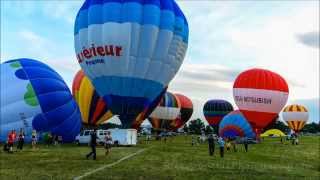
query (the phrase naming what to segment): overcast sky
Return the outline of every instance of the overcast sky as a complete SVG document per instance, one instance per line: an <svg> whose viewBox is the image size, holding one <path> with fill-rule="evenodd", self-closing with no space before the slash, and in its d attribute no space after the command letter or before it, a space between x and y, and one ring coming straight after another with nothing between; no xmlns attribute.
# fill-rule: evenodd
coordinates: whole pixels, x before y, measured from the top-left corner
<svg viewBox="0 0 320 180"><path fill-rule="evenodd" d="M258 67L274 71L282 75L288 81L290 90L289 103L302 103L310 110L310 121L319 121L319 1L189 1L185 0L178 3L188 19L190 31L189 46L185 60L179 72L169 86L170 91L185 94L193 100L195 111L192 118L204 118L202 114L202 107L206 100L217 98L227 99L234 104L232 96L232 84L238 73L249 68ZM1 1L1 62L11 59L24 57L37 59L48 64L61 74L70 87L75 74L80 68L75 57L73 39L73 30L75 15L84 1L80 0L64 1L20 1Z"/></svg>

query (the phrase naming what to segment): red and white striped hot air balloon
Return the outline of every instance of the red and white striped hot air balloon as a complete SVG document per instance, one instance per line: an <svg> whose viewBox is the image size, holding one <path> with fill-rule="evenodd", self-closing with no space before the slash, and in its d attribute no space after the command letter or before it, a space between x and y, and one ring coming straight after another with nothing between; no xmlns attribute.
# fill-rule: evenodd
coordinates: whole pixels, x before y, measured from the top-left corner
<svg viewBox="0 0 320 180"><path fill-rule="evenodd" d="M233 86L233 94L235 102L243 114L253 127L258 135L260 134L259 131L274 122L275 118L285 105L287 101L289 93L288 85L283 77L278 74L268 70L262 69L251 69L241 73L236 79Z"/></svg>

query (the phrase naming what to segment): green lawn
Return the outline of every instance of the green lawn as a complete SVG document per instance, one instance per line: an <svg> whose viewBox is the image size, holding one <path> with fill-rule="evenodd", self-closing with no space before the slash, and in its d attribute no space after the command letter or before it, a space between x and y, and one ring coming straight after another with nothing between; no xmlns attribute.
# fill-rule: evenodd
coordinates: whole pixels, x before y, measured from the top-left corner
<svg viewBox="0 0 320 180"><path fill-rule="evenodd" d="M140 144L135 147L129 147L113 148L110 156L104 157L104 149L98 148L98 159L95 161L85 159L85 155L90 149L84 146L79 147L74 145L64 145L61 147L52 147L48 148L42 146L37 150L32 150L29 145L23 152L19 152L12 154L1 152L0 157L1 166L0 173L0 179L71 179L82 174L118 160L141 149L146 149L145 151L112 167L104 169L83 179L150 179L154 180L161 179L205 179L203 180L213 179L320 179L319 143L320 137L304 137L300 138L300 145L296 146L289 144L281 144L278 139L267 138L261 144L249 145L249 152L245 153L242 146L238 146L238 152L227 152L224 158L219 158L217 148L215 156L209 157L206 143L192 148L190 137L174 137L166 142L153 141L149 144Z"/></svg>

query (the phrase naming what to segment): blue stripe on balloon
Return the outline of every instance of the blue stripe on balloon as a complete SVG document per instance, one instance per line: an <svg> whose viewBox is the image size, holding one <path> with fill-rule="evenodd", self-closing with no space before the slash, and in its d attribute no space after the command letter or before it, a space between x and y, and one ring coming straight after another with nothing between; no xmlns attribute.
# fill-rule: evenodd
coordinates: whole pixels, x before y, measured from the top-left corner
<svg viewBox="0 0 320 180"><path fill-rule="evenodd" d="M72 99L70 92L66 91L59 91L55 92L51 92L47 94L37 94L37 97L42 110L44 113L56 108L64 104Z"/></svg>
<svg viewBox="0 0 320 180"><path fill-rule="evenodd" d="M164 88L164 86L160 83L155 81L144 79L128 77L106 76L103 76L96 78L92 81L97 90L100 95L105 96L105 95L119 93L116 95L127 96L132 96L132 94L141 95L140 97L145 97L150 100L151 100L158 96L160 93ZM133 86L136 87L148 87L148 91L147 92L143 92L139 91L139 88L127 88L127 86L123 87L122 86L123 84L131 82L133 82ZM111 83L107 86L106 87L105 82ZM133 91L137 91L138 92L133 92Z"/></svg>
<svg viewBox="0 0 320 180"><path fill-rule="evenodd" d="M175 16L173 12L172 11L164 10L162 11L161 12L160 29L166 29L172 31L174 30L174 26Z"/></svg>
<svg viewBox="0 0 320 180"><path fill-rule="evenodd" d="M90 7L86 12L88 12L88 24L103 24L104 20L103 22L103 16L101 16L101 15L103 11L103 6L99 5L94 5Z"/></svg>
<svg viewBox="0 0 320 180"><path fill-rule="evenodd" d="M84 3L79 12L76 18L74 33L75 35L78 34L79 30L87 28L90 24L102 24L108 22L113 22L122 23L126 22L133 23L138 23L141 25L152 25L159 26L160 29L165 29L170 30L182 37L184 42L188 42L188 35L189 31L187 22L185 17L180 9L174 1L169 0L153 0L149 1L143 0L127 0L119 1L115 0L101 1L91 1L89 0ZM175 18L172 18L174 13ZM126 14L122 12L127 12ZM103 13L102 18L101 13ZM167 12L171 12L171 14Z"/></svg>
<svg viewBox="0 0 320 180"><path fill-rule="evenodd" d="M69 92L69 90L68 88L63 82L59 81L60 80L45 78L47 79L42 78L40 79L34 79L30 80L31 83L33 88L37 95L49 93L53 92L62 91Z"/></svg>

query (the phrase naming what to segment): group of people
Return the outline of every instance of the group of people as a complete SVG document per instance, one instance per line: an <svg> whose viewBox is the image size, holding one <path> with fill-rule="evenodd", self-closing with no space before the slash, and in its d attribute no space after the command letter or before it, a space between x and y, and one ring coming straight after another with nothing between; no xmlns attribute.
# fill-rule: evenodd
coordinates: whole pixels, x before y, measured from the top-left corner
<svg viewBox="0 0 320 180"><path fill-rule="evenodd" d="M292 145L298 145L299 143L298 135L295 133L294 134L290 134L292 135L290 136Z"/></svg>
<svg viewBox="0 0 320 180"><path fill-rule="evenodd" d="M92 156L94 161L95 159L96 161L96 153L97 139L99 139L99 137L97 135L96 128L91 132L90 137L90 142L89 144L91 148L91 150L86 156L87 159ZM110 153L113 142L112 137L110 132L108 131L104 138L105 155L107 156Z"/></svg>
<svg viewBox="0 0 320 180"><path fill-rule="evenodd" d="M63 139L62 136L54 135L49 132L46 137L45 142L47 146L48 147L53 144L54 145L56 146L63 143Z"/></svg>
<svg viewBox="0 0 320 180"><path fill-rule="evenodd" d="M16 130L12 130L8 133L7 140L3 148L3 150L8 152L9 153L13 153L14 151L14 147L15 143L17 143L16 152L19 150L22 151L25 143L25 140L26 136L23 129L20 129L19 133L17 134ZM59 145L57 144L62 144L62 136L53 135L50 133L48 133L48 136L45 141L48 147L50 144ZM31 137L31 143L32 149L37 149L37 144L38 138L36 130L32 130Z"/></svg>
<svg viewBox="0 0 320 180"><path fill-rule="evenodd" d="M20 152L23 148L25 140L25 135L23 130L21 128L18 135L17 136L16 130L12 130L8 133L6 145L5 143L4 147L4 151L7 151L9 153L13 153L13 148L16 141L18 140L17 148L16 151L20 150Z"/></svg>
<svg viewBox="0 0 320 180"><path fill-rule="evenodd" d="M237 153L236 142L234 139L228 138L219 137L217 138L212 134L211 133L208 137L208 141L209 155L212 156L214 155L216 141L219 147L220 153L220 157L224 158L225 147L229 152L233 147L233 151ZM248 139L245 137L241 139L241 140L244 146L246 152L248 152Z"/></svg>

